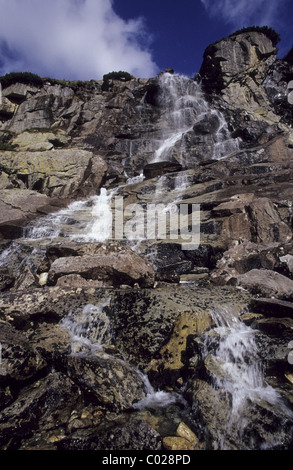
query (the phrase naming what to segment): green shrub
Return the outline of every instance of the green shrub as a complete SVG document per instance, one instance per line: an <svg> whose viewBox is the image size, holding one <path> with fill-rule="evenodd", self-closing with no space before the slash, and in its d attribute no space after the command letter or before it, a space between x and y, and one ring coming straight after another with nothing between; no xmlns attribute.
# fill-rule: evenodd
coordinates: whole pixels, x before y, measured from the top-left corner
<svg viewBox="0 0 293 470"><path fill-rule="evenodd" d="M12 72L0 77L0 81L2 86L2 89L4 89L11 85L16 83L20 83L27 84L35 86L40 87L43 85L43 79L39 76L35 74L28 72Z"/></svg>
<svg viewBox="0 0 293 470"><path fill-rule="evenodd" d="M114 71L107 74L103 75L103 82L102 89L103 91L107 91L109 88L110 84L110 80L117 80L126 82L131 80L133 78L132 75L127 72L123 71Z"/></svg>
<svg viewBox="0 0 293 470"><path fill-rule="evenodd" d="M274 47L280 42L281 38L279 34L273 29L271 27L265 26L251 26L249 27L245 27L232 33L229 37L248 32L259 32L264 34L271 40Z"/></svg>

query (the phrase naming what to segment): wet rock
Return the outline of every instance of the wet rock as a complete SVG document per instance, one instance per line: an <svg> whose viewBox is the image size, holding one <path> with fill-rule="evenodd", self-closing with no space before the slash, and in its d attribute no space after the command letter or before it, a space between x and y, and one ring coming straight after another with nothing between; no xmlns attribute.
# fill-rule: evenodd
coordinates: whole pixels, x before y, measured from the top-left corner
<svg viewBox="0 0 293 470"><path fill-rule="evenodd" d="M68 355L71 353L71 337L69 332L66 328L62 328L59 324L42 323L37 325L35 329L26 331L26 337L33 348L41 354L48 364L57 364Z"/></svg>
<svg viewBox="0 0 293 470"><path fill-rule="evenodd" d="M58 444L58 450L118 450L122 451L129 450L161 450L162 446L161 437L150 425L143 420L135 418L130 418L130 420L125 423L117 424L107 428L102 432L93 428L82 430L78 430L62 440Z"/></svg>
<svg viewBox="0 0 293 470"><path fill-rule="evenodd" d="M172 286L172 290L167 287L155 289L146 289L126 291L114 291L111 303L111 314L115 319L113 326L116 347L121 350L131 363L136 363L141 370L146 370L153 359L155 359L155 363L160 362L160 352L169 342L177 347L172 352L174 360L181 362L180 351L186 340L184 322L188 320L187 326L193 329L203 330L209 323L209 309L215 308L218 303L233 305L237 310L243 308L251 298L248 293L241 292L233 287L214 288L204 287L198 289L193 287L187 288ZM183 343L180 345L180 338L176 336L175 325L177 321L180 327L178 331L182 336ZM179 320L182 315L182 324ZM174 338L171 339L174 330Z"/></svg>
<svg viewBox="0 0 293 470"><path fill-rule="evenodd" d="M269 448L279 450L290 447L292 440L291 432L292 422L288 416L288 410L281 407L276 408L277 404L271 404L263 400L254 402L244 401L241 412L241 419L237 414L233 415L229 394L220 388L215 388L207 382L202 380L197 379L189 383L187 394L194 404L194 408L197 418L201 424L201 428L205 436L206 449L219 450L246 450L244 449L256 450ZM280 431L276 437L274 430L277 426Z"/></svg>
<svg viewBox="0 0 293 470"><path fill-rule="evenodd" d="M34 348L23 334L7 323L1 322L0 325L1 362L0 367L0 382L8 384L12 381L24 381L31 378L46 367L46 362L39 352Z"/></svg>
<svg viewBox="0 0 293 470"><path fill-rule="evenodd" d="M177 172L181 170L182 170L182 166L177 162L163 161L162 162L150 163L145 166L143 170L143 172L144 176L148 179L163 175L167 173Z"/></svg>
<svg viewBox="0 0 293 470"><path fill-rule="evenodd" d="M29 438L40 429L48 433L53 429L57 435L58 432L64 434L68 421L72 412L77 405L80 396L78 388L69 378L58 372L50 374L46 377L30 385L25 386L20 392L15 400L0 413L0 443L1 449L18 449L21 445L21 441Z"/></svg>
<svg viewBox="0 0 293 470"><path fill-rule="evenodd" d="M182 313L176 320L173 329L172 335L167 344L163 346L158 355L158 358L152 360L147 368L148 374L152 381L161 382L171 385L175 385L184 372L184 370L187 366L189 357L188 356L187 347L188 337L202 334L207 329L211 327L213 323L210 313L207 311L201 311L199 310L193 313Z"/></svg>
<svg viewBox="0 0 293 470"><path fill-rule="evenodd" d="M209 116L205 116L198 122L193 126L193 131L195 134L202 135L214 133L216 133L220 126L220 122L218 117L216 114L212 114Z"/></svg>
<svg viewBox="0 0 293 470"><path fill-rule="evenodd" d="M134 403L145 397L144 382L139 374L127 364L108 355L104 355L88 358L73 356L68 358L65 365L68 376L96 400L97 403L110 410L115 411L120 411L130 409Z"/></svg>

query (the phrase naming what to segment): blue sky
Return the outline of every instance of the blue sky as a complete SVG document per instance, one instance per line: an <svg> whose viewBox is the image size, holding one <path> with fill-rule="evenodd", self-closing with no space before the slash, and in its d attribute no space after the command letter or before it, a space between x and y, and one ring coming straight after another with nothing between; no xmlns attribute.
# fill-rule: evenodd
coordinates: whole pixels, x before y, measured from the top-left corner
<svg viewBox="0 0 293 470"><path fill-rule="evenodd" d="M243 27L254 25L267 25L275 29L280 35L282 40L279 44L279 57L283 57L293 44L292 26L293 22L293 0L179 0L109 0L0 0L0 76L10 72L27 71L48 77L72 80L102 79L103 74L116 70L128 71L137 77L145 78L153 76L171 66L178 73L193 76L200 68L204 50L211 43L222 38Z"/></svg>

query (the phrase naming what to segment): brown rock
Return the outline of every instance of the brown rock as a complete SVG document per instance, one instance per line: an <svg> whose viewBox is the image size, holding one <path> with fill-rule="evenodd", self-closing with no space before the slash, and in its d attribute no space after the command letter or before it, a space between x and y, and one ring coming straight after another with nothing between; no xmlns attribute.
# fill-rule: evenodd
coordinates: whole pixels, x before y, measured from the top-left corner
<svg viewBox="0 0 293 470"><path fill-rule="evenodd" d="M104 247L99 244L90 248L90 245L80 246L78 253L88 253L82 255L61 257L56 259L51 266L48 277L48 283L54 285L60 277L71 275L78 275L87 280L100 281L106 286L119 286L122 284L134 285L136 283L143 287L152 287L155 281L155 275L153 267L149 262L127 247L124 248L117 245L109 245Z"/></svg>
<svg viewBox="0 0 293 470"><path fill-rule="evenodd" d="M276 272L270 270L260 269L254 269L244 274L236 276L237 277L231 279L231 282L235 283L236 285L248 290L254 295L258 294L265 297L275 297L279 299L286 300L293 300L293 281L290 279Z"/></svg>

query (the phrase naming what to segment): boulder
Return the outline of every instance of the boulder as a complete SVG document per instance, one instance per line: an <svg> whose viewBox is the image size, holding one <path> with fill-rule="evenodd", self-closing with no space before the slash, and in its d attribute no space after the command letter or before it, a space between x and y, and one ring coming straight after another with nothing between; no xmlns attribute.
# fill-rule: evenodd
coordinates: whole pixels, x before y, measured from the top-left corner
<svg viewBox="0 0 293 470"><path fill-rule="evenodd" d="M34 346L32 346L25 336L25 335L15 329L12 325L2 322L1 321L0 326L1 361L0 366L0 384L9 383L12 381L25 381L30 379L43 369L46 367L46 362Z"/></svg>
<svg viewBox="0 0 293 470"><path fill-rule="evenodd" d="M155 274L152 265L145 259L129 248L110 243L105 245L97 244L90 245L90 244L81 245L76 248L75 256L66 256L58 258L51 264L48 277L48 283L53 286L60 277L71 275L79 275L83 278L89 280L99 281L106 287L120 286L122 284L126 284L131 285L138 284L142 287L152 287L155 281ZM72 245L73 254L76 245Z"/></svg>
<svg viewBox="0 0 293 470"><path fill-rule="evenodd" d="M3 152L1 160L2 167L8 174L13 175L17 179L23 182L27 189L34 190L45 194L51 197L66 198L81 197L85 195L95 194L99 188L106 172L107 166L103 159L99 156L87 151L75 148L73 149L67 149L49 150L30 152L21 151L15 152Z"/></svg>
<svg viewBox="0 0 293 470"><path fill-rule="evenodd" d="M128 364L104 353L100 356L85 358L87 357L72 356L68 357L64 366L68 376L100 404L110 410L118 412L132 408L132 405L145 397L145 386L143 380L136 370L131 368Z"/></svg>
<svg viewBox="0 0 293 470"><path fill-rule="evenodd" d="M254 295L258 294L264 297L275 297L279 299L293 301L293 281L290 279L274 271L265 269L253 269L241 275L234 276L236 278L231 278L230 282L234 284L250 291Z"/></svg>
<svg viewBox="0 0 293 470"><path fill-rule="evenodd" d="M7 189L5 190L0 190L0 237L7 239L13 239L21 236L24 226L28 224L31 220L54 211L60 208L60 201L50 198L44 194L40 194L34 191L26 189L15 189L11 190Z"/></svg>

